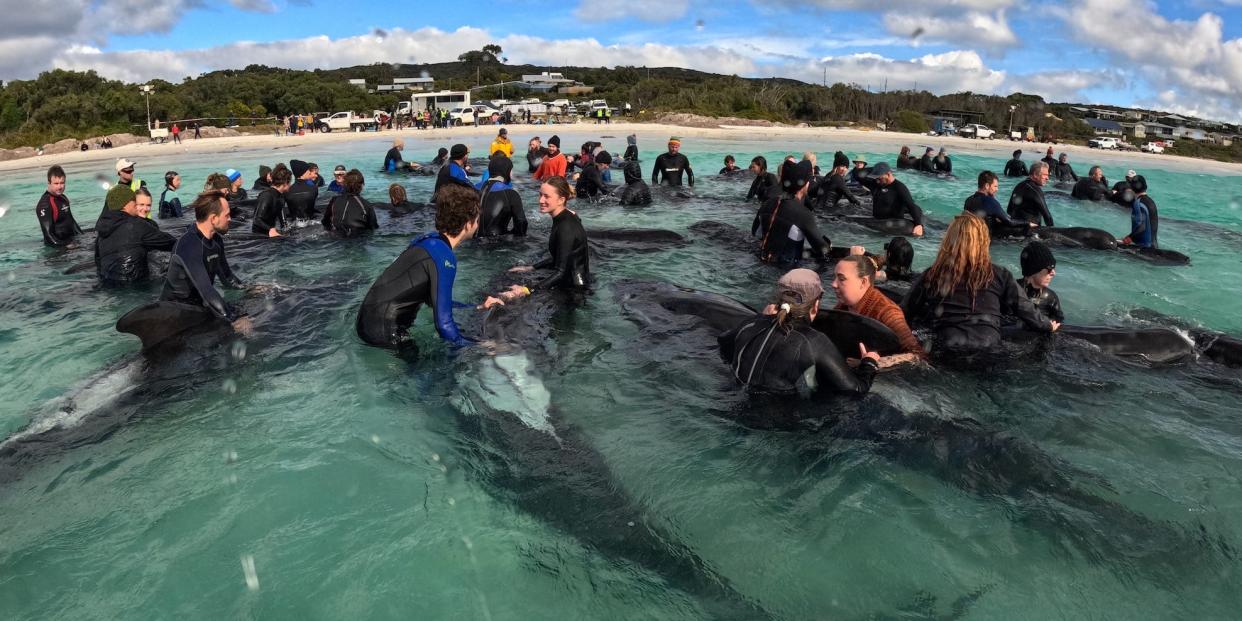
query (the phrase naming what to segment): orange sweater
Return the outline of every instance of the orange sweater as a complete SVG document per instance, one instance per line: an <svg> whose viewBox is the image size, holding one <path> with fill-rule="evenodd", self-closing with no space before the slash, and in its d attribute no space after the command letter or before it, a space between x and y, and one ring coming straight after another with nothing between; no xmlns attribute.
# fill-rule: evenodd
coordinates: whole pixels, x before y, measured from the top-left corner
<svg viewBox="0 0 1242 621"><path fill-rule="evenodd" d="M922 358L927 356L926 352L909 328L903 312L900 307L875 288L871 287L864 296L857 307L853 312L877 320L891 329L897 336L905 352L918 354ZM843 302L834 307L838 310L851 310Z"/></svg>
<svg viewBox="0 0 1242 621"><path fill-rule="evenodd" d="M567 165L567 161L563 153L557 153L557 155L544 158L542 163L533 175L536 180L543 180L553 176L565 176Z"/></svg>

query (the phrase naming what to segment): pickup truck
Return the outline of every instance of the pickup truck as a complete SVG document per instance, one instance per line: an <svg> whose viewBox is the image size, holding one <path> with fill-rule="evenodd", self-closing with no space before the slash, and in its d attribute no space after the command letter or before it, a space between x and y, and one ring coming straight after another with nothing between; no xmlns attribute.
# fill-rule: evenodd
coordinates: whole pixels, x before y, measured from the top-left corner
<svg viewBox="0 0 1242 621"><path fill-rule="evenodd" d="M474 107L457 107L450 110L449 114L451 123L456 126L469 125L474 125L476 121L476 111Z"/></svg>
<svg viewBox="0 0 1242 621"><path fill-rule="evenodd" d="M980 124L967 124L958 130L958 134L964 137L971 137L979 139L989 139L993 138L996 132L984 125Z"/></svg>
<svg viewBox="0 0 1242 621"><path fill-rule="evenodd" d="M1148 142L1142 146L1141 150L1148 153L1163 153L1165 149L1165 145L1161 143L1153 142Z"/></svg>
<svg viewBox="0 0 1242 621"><path fill-rule="evenodd" d="M1088 146L1092 148L1107 149L1116 149L1120 148L1120 140L1114 137L1097 137L1088 141Z"/></svg>
<svg viewBox="0 0 1242 621"><path fill-rule="evenodd" d="M320 131L327 132L338 130L363 131L370 129L378 129L379 122L375 116L367 117L351 112L338 112L320 120L318 123Z"/></svg>

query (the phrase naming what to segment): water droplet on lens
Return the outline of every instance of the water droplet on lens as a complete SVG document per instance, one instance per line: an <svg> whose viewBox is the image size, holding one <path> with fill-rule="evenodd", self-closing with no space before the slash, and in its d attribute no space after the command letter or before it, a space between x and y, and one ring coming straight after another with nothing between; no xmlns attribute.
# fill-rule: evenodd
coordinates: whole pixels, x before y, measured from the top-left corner
<svg viewBox="0 0 1242 621"><path fill-rule="evenodd" d="M3 217L8 213L9 209L8 205L0 205L0 217Z"/></svg>
<svg viewBox="0 0 1242 621"><path fill-rule="evenodd" d="M440 457L438 453L433 453L431 456L432 460L436 462L439 462L441 458Z"/></svg>
<svg viewBox="0 0 1242 621"><path fill-rule="evenodd" d="M380 438L378 435L374 434L371 436L371 440L373 444L379 444L380 442Z"/></svg>
<svg viewBox="0 0 1242 621"><path fill-rule="evenodd" d="M473 544L471 540L467 537L463 536L462 541L465 546L469 551L473 548Z"/></svg>
<svg viewBox="0 0 1242 621"><path fill-rule="evenodd" d="M636 522L630 521L628 523L627 521L627 526L632 527L634 527Z"/></svg>
<svg viewBox="0 0 1242 621"><path fill-rule="evenodd" d="M229 450L231 451L226 451L224 456L226 463L235 463L238 459L238 455L236 451Z"/></svg>
<svg viewBox="0 0 1242 621"><path fill-rule="evenodd" d="M250 591L258 591L259 587L259 583L253 555L242 555L241 562L246 585Z"/></svg>
<svg viewBox="0 0 1242 621"><path fill-rule="evenodd" d="M227 394L231 395L236 394L237 390L237 383L232 379L230 378L225 380L222 385L222 390Z"/></svg>
<svg viewBox="0 0 1242 621"><path fill-rule="evenodd" d="M447 502L449 506L455 506L455 499L451 497L447 499Z"/></svg>
<svg viewBox="0 0 1242 621"><path fill-rule="evenodd" d="M235 361L243 361L247 353L245 342L240 340L234 342L231 348L231 355Z"/></svg>

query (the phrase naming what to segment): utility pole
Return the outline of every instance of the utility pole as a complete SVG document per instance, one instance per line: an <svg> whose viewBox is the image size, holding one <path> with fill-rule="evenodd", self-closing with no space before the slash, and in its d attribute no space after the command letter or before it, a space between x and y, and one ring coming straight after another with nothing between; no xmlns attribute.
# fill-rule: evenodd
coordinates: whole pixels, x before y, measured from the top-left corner
<svg viewBox="0 0 1242 621"><path fill-rule="evenodd" d="M143 92L146 102L146 109L147 117L146 122L149 133L151 130L150 107L149 100L150 95L153 90L152 86L148 84L140 86L141 93Z"/></svg>
<svg viewBox="0 0 1242 621"><path fill-rule="evenodd" d="M1012 138L1013 116L1017 106L1012 104L1009 108L1010 113L1009 126L1009 132L1010 138Z"/></svg>

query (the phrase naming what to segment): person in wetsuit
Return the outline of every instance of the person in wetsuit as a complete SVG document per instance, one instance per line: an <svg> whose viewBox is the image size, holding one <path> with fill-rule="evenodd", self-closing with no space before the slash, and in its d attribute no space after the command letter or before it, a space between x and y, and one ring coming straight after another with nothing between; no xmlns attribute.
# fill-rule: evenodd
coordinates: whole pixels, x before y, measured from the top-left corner
<svg viewBox="0 0 1242 621"><path fill-rule="evenodd" d="M352 237L361 233L378 228L376 210L361 194L365 182L363 174L358 169L352 169L344 175L343 193L332 198L327 207L321 222L326 230L343 237Z"/></svg>
<svg viewBox="0 0 1242 621"><path fill-rule="evenodd" d="M845 310L874 319L888 327L899 338L903 353L883 357L878 361L881 367L927 358L925 350L909 328L901 308L874 286L878 272L876 260L868 256L854 254L840 259L834 269L832 286L838 301L836 310Z"/></svg>
<svg viewBox="0 0 1242 621"><path fill-rule="evenodd" d="M402 154L405 144L403 139L399 138L393 140L392 146L386 153L382 166L382 170L389 172L394 172L398 170L406 168L409 166L404 160Z"/></svg>
<svg viewBox="0 0 1242 621"><path fill-rule="evenodd" d="M667 152L657 157L652 174L652 185L657 185L661 183L661 177L668 186L681 186L683 173L686 177L688 187L694 187L694 175L687 157L679 152L681 144L680 138L674 136L669 139Z"/></svg>
<svg viewBox="0 0 1242 621"><path fill-rule="evenodd" d="M541 138L537 136L528 141L528 150L526 155L526 159L528 164L528 173L534 174L538 169L543 159L547 154L547 150L542 145Z"/></svg>
<svg viewBox="0 0 1242 621"><path fill-rule="evenodd" d="M1131 204L1131 232L1120 243L1127 245L1133 245L1146 248L1158 248L1158 215L1156 203L1147 194L1147 184L1143 176L1139 175L1130 180L1130 185L1135 197Z"/></svg>
<svg viewBox="0 0 1242 621"><path fill-rule="evenodd" d="M650 188L644 181L640 163L635 160L629 160L623 170L625 185L619 192L619 200L621 205L638 206L651 204L652 198Z"/></svg>
<svg viewBox="0 0 1242 621"><path fill-rule="evenodd" d="M914 225L912 234L920 238L924 233L924 221L922 209L914 201L904 183L896 179L887 163L882 162L875 165L868 176L861 178L862 185L870 190L873 198L872 205L872 217L879 219L902 219L908 215Z"/></svg>
<svg viewBox="0 0 1242 621"><path fill-rule="evenodd" d="M1042 224L1050 227L1055 226L1052 216L1047 206L1042 187L1047 182L1049 175L1047 165L1041 161L1031 164L1029 177L1018 183L1013 190L1006 211L1013 220L1021 220L1038 225Z"/></svg>
<svg viewBox="0 0 1242 621"><path fill-rule="evenodd" d="M470 151L465 144L454 144L450 152L450 160L442 166L438 172L432 196L430 202L436 202L436 196L440 190L448 185L460 185L474 189L474 185L469 179L466 169L466 162Z"/></svg>
<svg viewBox="0 0 1242 621"><path fill-rule="evenodd" d="M627 147L623 155L622 159L627 162L635 161L633 162L639 161L639 152L636 143L636 134L631 134L626 137L627 143Z"/></svg>
<svg viewBox="0 0 1242 621"><path fill-rule="evenodd" d="M1078 177L1071 166L1068 161L1068 155L1065 153L1061 153L1056 163L1050 167L1050 176L1059 182L1078 181Z"/></svg>
<svg viewBox="0 0 1242 621"><path fill-rule="evenodd" d="M430 164L433 166L442 166L449 160L449 149L442 147L438 149L437 154Z"/></svg>
<svg viewBox="0 0 1242 621"><path fill-rule="evenodd" d="M508 157L496 156L489 161L489 178L484 184L480 193L480 220L476 237L486 237L510 234L517 237L523 237L527 234L528 222L520 195L512 186L512 162Z"/></svg>
<svg viewBox="0 0 1242 621"><path fill-rule="evenodd" d="M575 190L577 198L586 198L595 199L608 193L613 189L606 185L601 172L610 166L612 161L611 155L606 151L601 151L593 157L591 164L586 164L578 179Z"/></svg>
<svg viewBox="0 0 1242 621"><path fill-rule="evenodd" d="M965 211L983 219L987 224L992 237L1025 236L1036 226L1028 222L1013 220L1000 205L995 196L999 188L999 181L996 175L990 171L983 171L978 178L978 191L967 199L962 207Z"/></svg>
<svg viewBox="0 0 1242 621"><path fill-rule="evenodd" d="M453 250L464 240L473 236L478 228L479 209L477 196L472 188L451 183L441 190L436 209L436 230L413 239L405 250L382 272L369 289L357 313L355 327L359 338L369 346L395 349L402 353L416 355L419 348L408 331L423 304L429 305L433 312L435 328L441 339L455 346L464 346L474 342L461 334L453 316L454 309L474 306L453 301L453 287L459 264ZM498 299L489 297L476 308L485 309L501 303Z"/></svg>
<svg viewBox="0 0 1242 621"><path fill-rule="evenodd" d="M819 275L809 269L794 269L782 276L777 283L775 303L779 311L774 315L758 314L719 336L718 342L722 359L729 364L735 380L753 394L794 395L801 392L866 394L870 388L878 367L879 356L859 344L861 362L856 369L850 369L841 353L827 336L811 326L819 312L823 291Z"/></svg>
<svg viewBox="0 0 1242 621"><path fill-rule="evenodd" d="M802 261L804 245L809 243L815 256L827 257L831 249L830 241L819 231L815 217L807 207L805 201L813 168L811 161L804 160L800 162L786 162L782 168L782 192L780 196L770 198L758 212L752 225L752 235L760 235L760 258L766 262L788 265Z"/></svg>
<svg viewBox="0 0 1242 621"><path fill-rule="evenodd" d="M936 338L933 352L968 352L991 349L1001 342L1000 328L1003 316L1015 315L1033 331L1052 332L1059 328L1059 322L1051 321L1039 313L1019 288L1017 282L1007 270L992 263L989 253L990 235L985 221L971 214L964 213L955 217L945 234L938 254L932 265L915 280L901 305L908 321L917 326L928 325L934 330Z"/></svg>
<svg viewBox="0 0 1242 621"><path fill-rule="evenodd" d="M45 246L58 247L69 245L82 231L71 212L69 199L63 194L66 186L67 175L61 166L53 165L47 171L47 188L36 205L36 216L41 229Z"/></svg>
<svg viewBox="0 0 1242 621"><path fill-rule="evenodd" d="M936 157L932 159L933 172L940 174L952 174L952 163L951 159L947 154L946 148L941 147Z"/></svg>
<svg viewBox="0 0 1242 621"><path fill-rule="evenodd" d="M242 287L242 282L232 271L227 261L223 236L229 230L230 210L225 190L209 190L199 195L192 205L196 221L174 244L159 300L203 306L220 319L230 322L239 333L248 334L251 329L250 320L227 303L215 286L216 278L226 288L237 289Z"/></svg>
<svg viewBox="0 0 1242 621"><path fill-rule="evenodd" d="M1040 242L1031 242L1020 253L1020 262L1022 277L1019 281L1027 298L1044 317L1055 322L1064 322L1065 318L1057 295L1049 286L1056 272L1056 260L1049 248Z"/></svg>
<svg viewBox="0 0 1242 621"><path fill-rule="evenodd" d="M566 202L573 194L564 177L551 177L540 186L539 211L552 218L552 228L548 243L549 257L530 265L519 265L508 270L516 274L551 268L552 272L532 286L514 285L498 297L506 301L520 297L532 295L536 291L555 289L580 295L588 290L592 280L590 272L588 239L579 217L566 207Z"/></svg>
<svg viewBox="0 0 1242 621"><path fill-rule="evenodd" d="M847 184L858 186L863 185L861 181L872 173L872 168L867 166L867 162L861 155L855 155L852 160L853 166L849 171L847 175Z"/></svg>
<svg viewBox="0 0 1242 621"><path fill-rule="evenodd" d="M1128 207L1133 201L1134 195L1131 182L1138 174L1135 170L1131 169L1127 171L1124 179L1113 185L1108 194L1108 199L1116 204Z"/></svg>
<svg viewBox="0 0 1242 621"><path fill-rule="evenodd" d="M260 192L269 187L271 187L271 175L273 170L271 167L264 165L259 166L258 176L252 186L251 191Z"/></svg>
<svg viewBox="0 0 1242 621"><path fill-rule="evenodd" d="M762 156L757 156L752 159L749 170L756 175L744 200L749 201L753 198L757 198L761 204L766 203L773 193L779 191L779 183L775 175L768 172L767 160Z"/></svg>
<svg viewBox="0 0 1242 621"><path fill-rule="evenodd" d="M339 194L344 192L344 178L347 172L347 170L344 165L339 164L335 166L333 173L333 180L327 185L327 191Z"/></svg>
<svg viewBox="0 0 1242 621"><path fill-rule="evenodd" d="M848 189L845 180L845 175L849 165L848 157L840 150L834 153L833 167L829 175L823 178L817 183L813 183L808 191L807 200L807 207L813 210L833 210L838 202L842 199L847 199L854 207L862 204Z"/></svg>
<svg viewBox="0 0 1242 621"><path fill-rule="evenodd" d="M95 262L98 276L104 284L121 285L148 280L150 273L147 253L152 250L171 251L178 240L171 235L162 231L156 223L148 218L152 205L152 196L146 188L140 188L121 210L104 212L96 223Z"/></svg>
<svg viewBox="0 0 1242 621"><path fill-rule="evenodd" d="M271 174L271 185L260 192L257 198L252 223L252 231L257 234L273 237L281 236L280 230L286 227L285 215L285 194L289 191L292 181L292 173L289 169L279 165Z"/></svg>
<svg viewBox="0 0 1242 621"><path fill-rule="evenodd" d="M290 186L284 193L285 215L289 220L314 220L317 216L316 202L318 198L318 188L308 163L300 160L292 159L289 164L293 179Z"/></svg>
<svg viewBox="0 0 1242 621"><path fill-rule="evenodd" d="M1021 160L1022 150L1014 150L1012 159L1007 161L1003 172L1006 177L1026 177L1029 175L1026 164Z"/></svg>
<svg viewBox="0 0 1242 621"><path fill-rule="evenodd" d="M395 217L399 217L411 214L425 207L424 205L417 205L409 201L405 188L400 183L394 183L389 185L389 201L386 207L389 211L391 216Z"/></svg>
<svg viewBox="0 0 1242 621"><path fill-rule="evenodd" d="M912 245L906 238L899 236L893 238L883 246L885 253L883 260L883 274L877 274L877 280L898 281L908 282L913 280L917 275L912 269L914 254L914 249Z"/></svg>
<svg viewBox="0 0 1242 621"><path fill-rule="evenodd" d="M730 154L725 156L723 163L724 165L717 174L721 176L732 176L740 174L745 170L736 165L736 158Z"/></svg>
<svg viewBox="0 0 1242 621"><path fill-rule="evenodd" d="M1048 166L1050 173L1058 163L1054 154L1054 150L1052 146L1049 146L1046 151L1045 157L1040 160Z"/></svg>
<svg viewBox="0 0 1242 621"><path fill-rule="evenodd" d="M1109 190L1105 183L1102 171L1099 166L1092 166L1089 171L1089 176L1079 179L1075 185L1071 193L1071 198L1082 200L1101 201L1108 194Z"/></svg>
<svg viewBox="0 0 1242 621"><path fill-rule="evenodd" d="M934 149L931 147L926 147L923 155L916 166L916 170L926 173L935 173L935 166L933 160Z"/></svg>
<svg viewBox="0 0 1242 621"><path fill-rule="evenodd" d="M911 155L911 151L909 146L902 146L898 157L896 161L896 165L897 169L911 169L916 168L918 164L918 160Z"/></svg>
<svg viewBox="0 0 1242 621"><path fill-rule="evenodd" d="M175 171L168 171L165 175L165 187L161 194L159 201L159 209L158 214L160 219L175 218L179 218L183 216L184 210L178 192L181 186L182 181L180 175Z"/></svg>
<svg viewBox="0 0 1242 621"><path fill-rule="evenodd" d="M229 193L227 197L230 202L235 202L247 200L248 196L247 192L243 186L244 182L241 172L234 169L227 169L225 175L230 183Z"/></svg>

